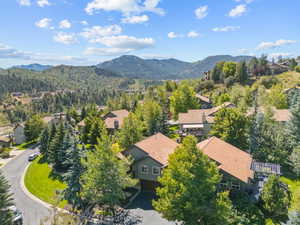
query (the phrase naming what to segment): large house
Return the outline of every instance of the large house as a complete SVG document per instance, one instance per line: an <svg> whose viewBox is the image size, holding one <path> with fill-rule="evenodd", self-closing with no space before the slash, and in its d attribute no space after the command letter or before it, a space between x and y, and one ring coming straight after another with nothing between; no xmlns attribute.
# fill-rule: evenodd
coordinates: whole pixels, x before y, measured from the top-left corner
<svg viewBox="0 0 300 225"><path fill-rule="evenodd" d="M197 144L198 148L213 161L215 162L218 167L223 178L218 188L228 190L244 190L254 194L258 189L258 182L263 180L270 174L280 174L280 166L272 164L260 163L253 160L250 154L216 137L212 137ZM137 143L133 146L122 153L126 156L129 156L133 159L132 170L134 177L140 180L142 189L145 190L152 191L159 185L158 178L160 176L163 169L168 166L168 159L170 154L172 154L179 145L176 142L160 133L159 133Z"/></svg>
<svg viewBox="0 0 300 225"><path fill-rule="evenodd" d="M141 181L141 186L143 190L154 190L158 185L157 179L161 174L162 169L167 166L168 162L169 155L173 153L178 145L176 142L160 133L158 133L150 137L137 143L129 149L124 151L123 154L126 156L130 156L134 161L132 167L133 176Z"/></svg>
<svg viewBox="0 0 300 225"><path fill-rule="evenodd" d="M213 123L214 123L214 118L217 112L218 112L223 108L232 108L236 107L235 105L229 102L225 102L225 103L219 106L208 109L190 110L189 109L187 113L179 113L178 118L178 123L180 127L180 129L179 134L182 136L193 135L197 137L201 137L206 136L209 132Z"/></svg>
<svg viewBox="0 0 300 225"><path fill-rule="evenodd" d="M112 111L106 114L103 118L106 126L108 130L112 131L120 129L122 125L125 118L129 116L129 112L128 111L123 109L124 110L120 110Z"/></svg>

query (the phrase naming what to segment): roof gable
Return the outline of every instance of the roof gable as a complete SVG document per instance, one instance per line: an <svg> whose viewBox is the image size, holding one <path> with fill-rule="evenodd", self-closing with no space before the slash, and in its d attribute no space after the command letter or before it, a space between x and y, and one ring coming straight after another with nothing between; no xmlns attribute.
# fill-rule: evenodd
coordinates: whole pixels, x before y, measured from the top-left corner
<svg viewBox="0 0 300 225"><path fill-rule="evenodd" d="M141 141L135 144L135 146L148 154L151 158L165 166L166 164L167 166L168 162L169 155L173 153L178 145L176 142L160 133L158 133Z"/></svg>
<svg viewBox="0 0 300 225"><path fill-rule="evenodd" d="M220 163L219 168L229 174L233 176L246 183L248 183L249 178L252 179L254 175L254 171L251 170L252 158L250 154L241 150L230 144L216 137L212 137L197 144L197 147L203 151L203 153L216 162Z"/></svg>

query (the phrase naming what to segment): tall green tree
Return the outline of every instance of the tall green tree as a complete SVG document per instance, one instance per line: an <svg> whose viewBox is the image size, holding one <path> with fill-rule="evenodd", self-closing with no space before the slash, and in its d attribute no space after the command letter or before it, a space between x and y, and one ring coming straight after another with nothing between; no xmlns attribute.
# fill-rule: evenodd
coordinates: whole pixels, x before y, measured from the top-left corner
<svg viewBox="0 0 300 225"><path fill-rule="evenodd" d="M54 164L54 167L58 169L60 168L62 160L63 160L61 157L61 153L64 143L65 133L66 131L63 123L60 123L55 133L55 135L51 141L49 145L49 161Z"/></svg>
<svg viewBox="0 0 300 225"><path fill-rule="evenodd" d="M36 115L35 115L31 117L25 122L24 132L27 141L32 141L38 138L40 135L45 125L43 121L40 116Z"/></svg>
<svg viewBox="0 0 300 225"><path fill-rule="evenodd" d="M39 144L40 142L40 152L44 155L46 155L48 153L49 141L49 128L47 127L45 128L44 129L40 137Z"/></svg>
<svg viewBox="0 0 300 225"><path fill-rule="evenodd" d="M290 164L294 173L299 177L300 177L300 144L299 142L299 146L298 146L294 148L292 153L289 158L290 162Z"/></svg>
<svg viewBox="0 0 300 225"><path fill-rule="evenodd" d="M156 102L152 100L146 100L148 101L144 102L143 109L143 119L146 126L146 134L149 135L149 136L162 131L164 127L164 123L163 112L162 107Z"/></svg>
<svg viewBox="0 0 300 225"><path fill-rule="evenodd" d="M74 209L77 209L82 208L83 204L81 193L82 187L80 182L80 178L83 173L84 169L82 164L81 159L83 152L83 150L79 149L78 146L78 142L74 141L71 146L68 150L69 156L68 161L69 169L65 177L66 182L68 186L67 187L64 191L64 195L66 200L71 204Z"/></svg>
<svg viewBox="0 0 300 225"><path fill-rule="evenodd" d="M235 76L238 82L242 84L245 84L248 80L248 71L247 66L245 61L243 61L239 63L236 66L236 71Z"/></svg>
<svg viewBox="0 0 300 225"><path fill-rule="evenodd" d="M279 223L280 222L286 222L288 214L288 210L291 204L291 193L287 185L283 184L280 180L278 176L274 175L271 175L268 180L266 184L265 184L262 192L261 197L263 204L263 208L266 213L267 216L271 218L275 221Z"/></svg>
<svg viewBox="0 0 300 225"><path fill-rule="evenodd" d="M173 119L177 120L178 118L178 114L180 113L187 112L187 110L192 109L196 109L200 108L200 106L196 97L196 94L192 87L187 84L183 84L179 86L177 90L175 90L170 98L170 110L173 116Z"/></svg>
<svg viewBox="0 0 300 225"><path fill-rule="evenodd" d="M0 224L3 225L11 225L13 224L12 219L13 221L13 216L11 211L9 209L13 204L12 194L9 193L9 189L10 187L7 181L0 171Z"/></svg>
<svg viewBox="0 0 300 225"><path fill-rule="evenodd" d="M218 62L214 67L212 71L211 72L211 80L212 80L216 83L220 82L221 80L222 82L223 76L223 67L225 62Z"/></svg>
<svg viewBox="0 0 300 225"><path fill-rule="evenodd" d="M223 73L223 77L224 79L230 77L234 77L236 73L237 65L237 63L233 62L225 62L223 66L222 73Z"/></svg>
<svg viewBox="0 0 300 225"><path fill-rule="evenodd" d="M162 176L159 179L161 186L156 189L158 199L153 201L154 208L159 212L168 220L181 222L188 225L197 224L213 225L214 224L232 224L231 217L232 216L231 209L231 203L226 193L221 193L217 194L217 186L221 179L221 177L215 164L196 147L197 142L196 138L189 136L183 140L183 144L176 149L174 153L170 155L168 167L164 169Z"/></svg>
<svg viewBox="0 0 300 225"><path fill-rule="evenodd" d="M99 143L95 147L95 151L87 153L86 161L83 161L83 165L86 169L81 178L80 182L82 186L82 196L90 205L94 205L105 211L114 212L114 209L121 204L121 201L125 199L124 189L131 186L135 185L135 180L132 179L128 173L130 167L126 160L121 160L116 156L121 150L117 144L113 144L108 135L104 134L99 139Z"/></svg>
<svg viewBox="0 0 300 225"><path fill-rule="evenodd" d="M106 132L106 128L104 123L102 119L97 117L94 117L88 134L88 143L92 145L98 144L97 143L97 139L100 137L103 132Z"/></svg>
<svg viewBox="0 0 300 225"><path fill-rule="evenodd" d="M299 145L300 141L300 103L299 101L292 107L291 111L290 109L292 115L287 125L287 130L289 142L290 147L293 148L298 145Z"/></svg>
<svg viewBox="0 0 300 225"><path fill-rule="evenodd" d="M249 122L247 117L237 109L235 108L223 108L218 113L217 112L214 120L214 124L210 132L211 135L216 136L229 143L239 148L246 150L248 147L248 135L247 137L248 132L248 128Z"/></svg>
<svg viewBox="0 0 300 225"><path fill-rule="evenodd" d="M142 139L143 135L143 125L142 123L137 117L134 113L130 113L128 117L124 119L119 135L119 142L120 146L124 149L126 149Z"/></svg>

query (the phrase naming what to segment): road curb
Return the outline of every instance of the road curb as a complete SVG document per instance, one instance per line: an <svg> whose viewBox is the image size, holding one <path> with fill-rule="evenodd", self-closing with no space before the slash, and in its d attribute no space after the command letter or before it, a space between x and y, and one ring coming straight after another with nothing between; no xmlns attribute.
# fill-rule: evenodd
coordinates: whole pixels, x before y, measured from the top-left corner
<svg viewBox="0 0 300 225"><path fill-rule="evenodd" d="M45 207L51 210L53 209L53 206L43 201L34 195L26 188L25 183L25 177L28 169L31 164L32 163L29 163L24 170L20 181L20 186L22 190L25 194L28 197L34 201L38 202L38 203L43 205Z"/></svg>
<svg viewBox="0 0 300 225"><path fill-rule="evenodd" d="M0 166L0 169L4 168L4 167L12 161L16 159L20 156L24 154L25 154L26 151L29 151L27 150L18 150L23 152L14 157L10 160L4 164Z"/></svg>

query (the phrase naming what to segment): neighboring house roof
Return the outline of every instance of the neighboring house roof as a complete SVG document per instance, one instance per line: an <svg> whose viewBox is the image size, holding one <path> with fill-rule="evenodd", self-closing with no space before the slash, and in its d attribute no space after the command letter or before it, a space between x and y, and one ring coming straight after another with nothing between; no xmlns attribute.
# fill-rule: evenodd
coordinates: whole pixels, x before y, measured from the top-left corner
<svg viewBox="0 0 300 225"><path fill-rule="evenodd" d="M197 147L202 150L204 154L208 156L211 159L219 163L219 169L220 169L242 181L246 183L254 177L254 171L251 170L252 158L250 154L241 150L230 144L216 137L212 137L197 144Z"/></svg>
<svg viewBox="0 0 300 225"><path fill-rule="evenodd" d="M116 117L107 117L105 120L106 127L110 129L114 129L115 127L115 121L117 121L119 126L120 127L121 127L125 118L129 116L129 112L126 110L118 110L114 111L109 112L115 116Z"/></svg>
<svg viewBox="0 0 300 225"><path fill-rule="evenodd" d="M169 155L173 153L178 145L176 142L160 133L158 133L141 141L135 144L135 146L143 151L148 154L148 156L165 166L169 163L168 162Z"/></svg>
<svg viewBox="0 0 300 225"><path fill-rule="evenodd" d="M6 136L0 136L0 142L5 143L10 143L11 141L10 137Z"/></svg>
<svg viewBox="0 0 300 225"><path fill-rule="evenodd" d="M178 118L179 125L180 124L201 124L205 123L205 114L203 110L188 110L188 112L186 113L179 113Z"/></svg>
<svg viewBox="0 0 300 225"><path fill-rule="evenodd" d="M45 124L47 124L51 122L54 118L53 116L45 116L47 117L43 117L42 119Z"/></svg>
<svg viewBox="0 0 300 225"><path fill-rule="evenodd" d="M214 123L214 119L215 113L216 113L222 109L222 108L235 107L234 103L226 102L221 105L210 109L188 110L188 112L186 113L179 113L178 117L179 119L178 120L179 124L202 124L206 122L210 123Z"/></svg>
<svg viewBox="0 0 300 225"><path fill-rule="evenodd" d="M212 109L207 110L207 114L208 116L212 116L223 108L236 107L233 103L229 102L226 102L221 105L216 107L210 108Z"/></svg>
<svg viewBox="0 0 300 225"><path fill-rule="evenodd" d="M209 98L201 95L200 94L196 94L196 97L202 101L210 104L211 102Z"/></svg>
<svg viewBox="0 0 300 225"><path fill-rule="evenodd" d="M292 115L291 116L291 112L287 109L277 109L274 107L271 108L273 115L273 119L277 122L286 122L290 120ZM254 109L253 107L249 109L246 115L249 116L250 116L254 114ZM259 112L264 113L267 111L262 107L258 107L257 110Z"/></svg>
<svg viewBox="0 0 300 225"><path fill-rule="evenodd" d="M77 124L77 125L81 127L84 127L85 125L85 121L83 120L81 121Z"/></svg>

